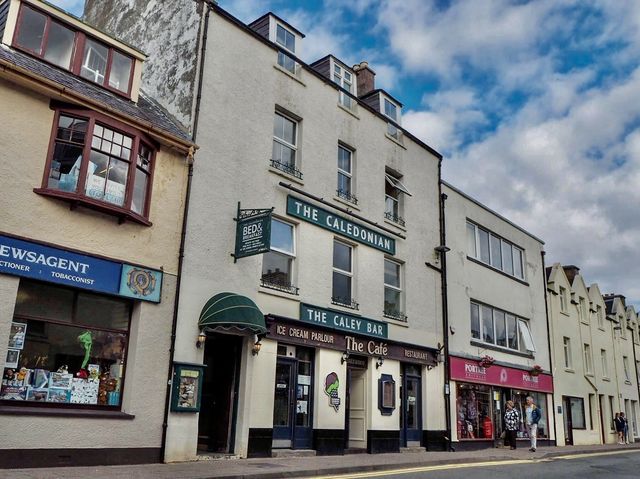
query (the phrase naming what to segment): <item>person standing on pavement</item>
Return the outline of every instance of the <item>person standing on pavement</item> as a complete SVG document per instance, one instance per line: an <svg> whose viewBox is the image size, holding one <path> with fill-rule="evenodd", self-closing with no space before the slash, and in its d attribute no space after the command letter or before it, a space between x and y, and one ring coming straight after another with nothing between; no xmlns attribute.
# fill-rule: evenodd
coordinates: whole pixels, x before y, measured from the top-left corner
<svg viewBox="0 0 640 479"><path fill-rule="evenodd" d="M511 450L516 450L516 436L519 425L520 420L518 411L514 407L514 402L510 400L506 402L507 410L504 417L505 427L505 445L509 445Z"/></svg>
<svg viewBox="0 0 640 479"><path fill-rule="evenodd" d="M624 420L622 416L621 418L621 413L617 412L615 414L614 423L615 429L617 433L618 437L618 443L619 445L624 444Z"/></svg>
<svg viewBox="0 0 640 479"><path fill-rule="evenodd" d="M526 401L526 406L525 410L527 431L530 439L530 447L529 451L535 452L537 447L537 436L538 422L540 421L541 415L540 409L535 405L534 401L532 396L527 396Z"/></svg>
<svg viewBox="0 0 640 479"><path fill-rule="evenodd" d="M622 440L623 444L629 444L628 435L628 421L626 417L624 412L620 412L620 417L623 423L623 435Z"/></svg>

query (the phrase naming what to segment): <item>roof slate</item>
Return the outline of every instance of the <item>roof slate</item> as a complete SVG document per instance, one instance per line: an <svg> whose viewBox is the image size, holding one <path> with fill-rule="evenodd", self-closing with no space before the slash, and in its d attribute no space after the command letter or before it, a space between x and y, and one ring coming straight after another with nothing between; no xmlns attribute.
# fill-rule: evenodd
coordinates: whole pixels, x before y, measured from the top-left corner
<svg viewBox="0 0 640 479"><path fill-rule="evenodd" d="M23 53L10 48L5 45L0 45L0 61L12 64L20 68L27 70L35 75L56 83L78 94L103 104L114 111L157 129L192 144L191 136L157 104L142 91L137 103L120 96L72 74Z"/></svg>

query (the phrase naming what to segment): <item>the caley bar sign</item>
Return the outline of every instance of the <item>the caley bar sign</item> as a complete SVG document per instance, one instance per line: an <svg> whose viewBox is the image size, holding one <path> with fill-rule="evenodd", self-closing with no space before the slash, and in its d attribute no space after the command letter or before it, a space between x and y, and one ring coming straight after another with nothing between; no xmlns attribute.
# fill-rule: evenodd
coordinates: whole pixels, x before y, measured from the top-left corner
<svg viewBox="0 0 640 479"><path fill-rule="evenodd" d="M287 199L287 213L292 216L299 218L363 244L367 245L392 255L395 255L395 240L340 216L289 195Z"/></svg>
<svg viewBox="0 0 640 479"><path fill-rule="evenodd" d="M311 305L301 303L300 308L300 319L306 322L338 330L381 338L388 338L388 327L386 323L358 316L353 316L348 314L333 310L326 309Z"/></svg>

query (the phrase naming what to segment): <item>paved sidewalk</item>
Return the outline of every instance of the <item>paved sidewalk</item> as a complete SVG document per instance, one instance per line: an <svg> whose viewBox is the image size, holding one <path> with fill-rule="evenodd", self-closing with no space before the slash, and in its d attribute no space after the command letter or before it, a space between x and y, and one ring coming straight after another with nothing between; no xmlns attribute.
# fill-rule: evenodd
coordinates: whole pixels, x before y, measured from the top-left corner
<svg viewBox="0 0 640 479"><path fill-rule="evenodd" d="M183 463L124 466L74 467L42 469L22 469L0 470L0 479L108 479L117 478L146 479L207 479L211 478L258 479L295 478L318 476L327 476L344 473L435 465L468 463L519 459L524 460L534 460L574 454L631 450L640 452L640 443L632 445L581 446L549 447L540 448L534 453L530 452L524 447L515 451L504 448L488 449L477 451L439 452L417 452L370 455L364 454L341 456L324 456L297 458L229 459L196 461Z"/></svg>

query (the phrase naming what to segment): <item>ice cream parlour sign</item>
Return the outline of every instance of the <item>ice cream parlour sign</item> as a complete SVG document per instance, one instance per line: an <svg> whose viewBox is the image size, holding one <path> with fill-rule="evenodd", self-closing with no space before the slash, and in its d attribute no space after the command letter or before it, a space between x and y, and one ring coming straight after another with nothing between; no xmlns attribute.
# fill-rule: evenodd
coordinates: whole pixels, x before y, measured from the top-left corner
<svg viewBox="0 0 640 479"><path fill-rule="evenodd" d="M0 273L30 278L100 292L159 303L163 272L121 263L14 238L0 235Z"/></svg>
<svg viewBox="0 0 640 479"><path fill-rule="evenodd" d="M310 327L295 320L268 320L269 331L268 337L274 340L281 340L289 343L313 347L318 347L335 350L352 354L393 359L400 361L429 365L436 365L436 359L435 352L427 348L398 343L392 341L345 335L339 332L318 328Z"/></svg>

